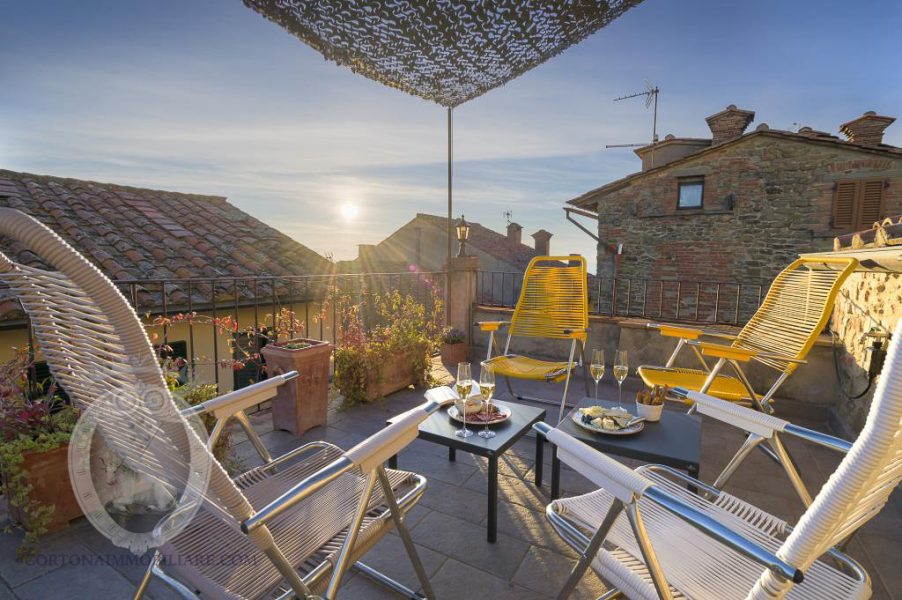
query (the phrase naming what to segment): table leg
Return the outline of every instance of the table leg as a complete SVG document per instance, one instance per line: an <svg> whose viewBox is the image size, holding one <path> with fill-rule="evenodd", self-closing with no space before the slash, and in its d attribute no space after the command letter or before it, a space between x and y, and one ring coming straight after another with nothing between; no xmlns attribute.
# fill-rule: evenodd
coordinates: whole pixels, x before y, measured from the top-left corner
<svg viewBox="0 0 902 600"><path fill-rule="evenodd" d="M452 447L449 447L448 456L449 461L453 462L456 461L456 449Z"/></svg>
<svg viewBox="0 0 902 600"><path fill-rule="evenodd" d="M536 451L535 474L535 486L541 489L543 476L543 458L544 436L538 432L536 435Z"/></svg>
<svg viewBox="0 0 902 600"><path fill-rule="evenodd" d="M398 455L396 454L389 457L388 462L388 467L391 469L397 469L398 467Z"/></svg>
<svg viewBox="0 0 902 600"><path fill-rule="evenodd" d="M557 499L560 495L560 462L557 455L557 446L552 446L552 472L551 495L551 500Z"/></svg>
<svg viewBox="0 0 902 600"><path fill-rule="evenodd" d="M490 544L496 542L497 536L497 507L498 485L498 460L496 456L490 456L488 459L488 511L487 534L487 540Z"/></svg>
<svg viewBox="0 0 902 600"><path fill-rule="evenodd" d="M698 465L691 465L687 468L687 472L689 476L695 479L699 479L699 469ZM688 485L687 488L691 493L696 494L698 493L698 488L694 485Z"/></svg>

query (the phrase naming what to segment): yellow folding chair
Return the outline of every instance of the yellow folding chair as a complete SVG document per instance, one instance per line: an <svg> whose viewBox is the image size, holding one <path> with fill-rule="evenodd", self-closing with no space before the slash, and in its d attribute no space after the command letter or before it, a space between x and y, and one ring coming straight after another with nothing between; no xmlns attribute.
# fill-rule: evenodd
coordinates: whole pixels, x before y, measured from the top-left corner
<svg viewBox="0 0 902 600"><path fill-rule="evenodd" d="M738 335L674 325L648 324L663 336L678 338L677 344L665 367L640 365L638 373L647 386L663 385L697 391L728 401L747 403L764 412L772 412L771 404L774 395L782 384L805 359L828 320L841 285L859 264L854 258L800 258L793 262L776 277L760 307ZM778 372L778 376L767 392L760 394L755 391L740 364L755 361ZM702 370L673 367L681 349L689 346L701 364ZM700 340L705 335L733 341L729 346ZM730 365L735 376L720 373L725 365ZM717 359L712 368L704 357Z"/></svg>
<svg viewBox="0 0 902 600"><path fill-rule="evenodd" d="M560 405L560 419L563 416L577 348L582 359L586 392L589 393L585 348L588 330L588 309L586 261L583 256L544 256L532 258L526 270L520 295L511 321L478 322L480 329L489 333L490 337L485 364L491 365L496 375L504 376L511 395L517 399L552 404L550 400L519 395L514 392L510 379L543 380L547 382L564 382L564 390ZM550 339L571 340L568 361L548 361L509 353L512 339L517 336ZM508 331L503 354L492 356L496 343L495 335L505 326Z"/></svg>

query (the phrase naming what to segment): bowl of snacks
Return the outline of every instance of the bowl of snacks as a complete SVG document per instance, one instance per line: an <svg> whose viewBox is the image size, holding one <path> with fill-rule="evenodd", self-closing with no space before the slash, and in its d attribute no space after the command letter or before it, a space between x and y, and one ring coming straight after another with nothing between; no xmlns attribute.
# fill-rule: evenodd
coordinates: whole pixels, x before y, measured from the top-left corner
<svg viewBox="0 0 902 600"><path fill-rule="evenodd" d="M483 410L484 398L480 395L468 396L465 400L458 398L454 400L454 407L458 415L464 413L468 416Z"/></svg>
<svg viewBox="0 0 902 600"><path fill-rule="evenodd" d="M655 422L660 421L664 406L664 402L669 391L669 386L662 386L656 385L650 389L646 388L638 392L636 396L637 415L644 418L650 422Z"/></svg>

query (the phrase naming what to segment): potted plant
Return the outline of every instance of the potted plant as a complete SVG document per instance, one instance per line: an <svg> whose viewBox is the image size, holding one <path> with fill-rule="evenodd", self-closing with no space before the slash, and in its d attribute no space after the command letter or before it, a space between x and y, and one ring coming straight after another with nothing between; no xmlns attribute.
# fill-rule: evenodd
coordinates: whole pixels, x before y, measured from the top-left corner
<svg viewBox="0 0 902 600"><path fill-rule="evenodd" d="M361 301L353 301L347 294L330 299L335 306L337 340L334 363L334 383L348 405L360 402L369 402L411 385L421 385L425 383L430 368L430 357L438 348L441 341L440 319L443 312L441 300L434 296L429 307L412 296L393 291L382 294L361 294Z"/></svg>
<svg viewBox="0 0 902 600"><path fill-rule="evenodd" d="M299 337L294 335L304 324L297 321L293 312L284 308L274 315L267 315L272 323L263 334L267 342L260 350L264 360L267 374L275 375L297 370L299 376L279 388L272 402L273 427L299 435L314 427L326 424L328 408L329 368L332 346L329 342Z"/></svg>
<svg viewBox="0 0 902 600"><path fill-rule="evenodd" d="M650 422L655 422L660 421L664 406L664 402L669 391L669 386L662 386L656 385L650 389L646 388L638 392L636 396L637 410L637 415L644 418Z"/></svg>
<svg viewBox="0 0 902 600"><path fill-rule="evenodd" d="M465 341L465 333L457 328L447 327L443 331L442 336L441 359L443 364L449 369L458 363L462 362L466 362L469 348Z"/></svg>
<svg viewBox="0 0 902 600"><path fill-rule="evenodd" d="M10 516L27 531L19 551L20 556L32 552L37 539L46 533L65 527L69 521L83 514L73 492L68 473L68 447L71 434L77 420L77 411L57 397L54 385L44 393L33 383L29 384L28 375L31 365L26 351L20 351L15 359L0 367L0 475L0 490L7 498Z"/></svg>

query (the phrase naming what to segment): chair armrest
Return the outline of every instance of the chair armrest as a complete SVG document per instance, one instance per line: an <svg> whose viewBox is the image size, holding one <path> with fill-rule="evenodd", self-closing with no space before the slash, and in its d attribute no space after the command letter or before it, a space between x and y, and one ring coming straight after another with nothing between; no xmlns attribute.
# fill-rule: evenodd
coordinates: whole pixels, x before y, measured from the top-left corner
<svg viewBox="0 0 902 600"><path fill-rule="evenodd" d="M789 422L735 403L725 401L707 394L695 391L689 391L678 387L671 390L672 395L694 402L698 412L748 432L767 438L771 438L774 432L784 431Z"/></svg>
<svg viewBox="0 0 902 600"><path fill-rule="evenodd" d="M511 325L510 321L480 321L475 323L480 329L482 331L498 331L502 327Z"/></svg>
<svg viewBox="0 0 902 600"><path fill-rule="evenodd" d="M677 337L689 340L694 340L700 337L715 337L731 341L736 339L737 335L714 330L688 327L679 325L652 323L648 323L646 328L657 329L662 336L673 337Z"/></svg>
<svg viewBox="0 0 902 600"><path fill-rule="evenodd" d="M390 425L369 437L344 453L341 457L309 476L263 507L241 524L242 532L249 533L281 514L344 474L354 469L359 469L365 474L371 472L414 440L418 434L418 425L447 402L444 398L447 393L432 396L428 401L393 418Z"/></svg>
<svg viewBox="0 0 902 600"><path fill-rule="evenodd" d="M689 341L689 344L700 348L703 355L735 360L746 362L759 355L757 351L741 348L708 342Z"/></svg>
<svg viewBox="0 0 902 600"><path fill-rule="evenodd" d="M198 415L210 413L217 419L229 418L238 412L261 403L275 396L278 387L298 376L297 371L292 371L279 375L273 376L265 380L240 389L236 390L187 408L181 411L184 416Z"/></svg>
<svg viewBox="0 0 902 600"><path fill-rule="evenodd" d="M845 454L852 450L853 444L843 439L834 436L789 423L784 428L784 433L791 435Z"/></svg>
<svg viewBox="0 0 902 600"><path fill-rule="evenodd" d="M653 329L657 329L662 336L669 337L678 337L678 338L694 340L698 338L705 333L700 329L686 327L673 325L653 323L648 323L646 328Z"/></svg>

